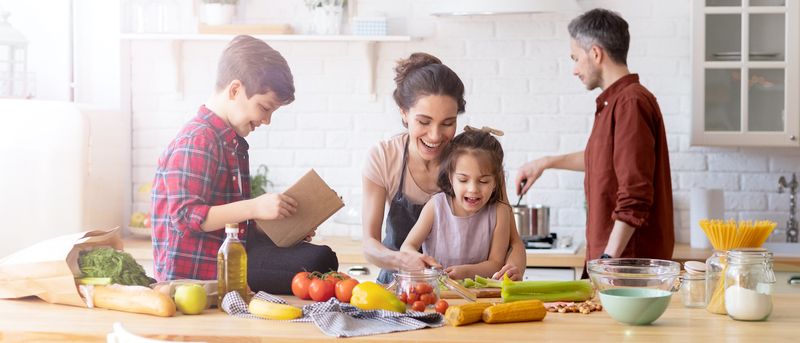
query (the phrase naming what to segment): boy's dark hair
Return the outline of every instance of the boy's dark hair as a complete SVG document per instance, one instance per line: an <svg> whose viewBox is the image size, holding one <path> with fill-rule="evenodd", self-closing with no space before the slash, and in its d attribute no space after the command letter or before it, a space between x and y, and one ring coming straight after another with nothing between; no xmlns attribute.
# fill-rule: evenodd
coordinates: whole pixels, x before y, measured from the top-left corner
<svg viewBox="0 0 800 343"><path fill-rule="evenodd" d="M571 37L576 40L583 49L588 51L594 43L604 49L613 61L623 65L627 65L627 55L629 47L630 39L628 24L621 16L614 12L605 9L597 8L585 13L575 18L569 23L568 28Z"/></svg>
<svg viewBox="0 0 800 343"><path fill-rule="evenodd" d="M457 114L465 112L464 85L458 75L434 56L426 53L417 52L412 54L406 59L399 60L395 68L396 75L394 79L396 86L392 96L401 110L406 111L415 104L419 97L430 95L448 95L456 101L458 107ZM407 127L407 123L403 122L404 126Z"/></svg>
<svg viewBox="0 0 800 343"><path fill-rule="evenodd" d="M503 165L504 153L501 144L493 135L488 132L480 130L466 130L455 137L447 146L442 153L443 157L437 181L437 184L441 191L451 197L455 196L451 180L451 176L455 169L456 163L459 157L466 154L470 154L476 157L480 161L482 166L489 164L491 170L488 172L495 177L495 188L487 203L490 204L498 202L502 199L504 186L504 178Z"/></svg>
<svg viewBox="0 0 800 343"><path fill-rule="evenodd" d="M247 35L238 35L230 42L222 54L218 64L216 87L217 92L222 91L232 80L238 80L244 85L248 99L256 94L265 94L270 91L274 92L278 99L284 106L294 101L294 90L293 77L287 62L280 53L261 40Z"/></svg>

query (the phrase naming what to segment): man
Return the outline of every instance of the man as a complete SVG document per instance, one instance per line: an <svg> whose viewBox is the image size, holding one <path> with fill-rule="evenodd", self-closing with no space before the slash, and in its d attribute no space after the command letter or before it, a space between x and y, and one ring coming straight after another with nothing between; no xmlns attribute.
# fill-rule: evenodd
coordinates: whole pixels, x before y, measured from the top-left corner
<svg viewBox="0 0 800 343"><path fill-rule="evenodd" d="M638 75L629 73L626 60L630 39L627 22L617 14L603 9L594 9L572 20L568 27L571 38L571 58L575 63L573 72L589 90L600 88L604 91L597 97L594 124L584 151L556 156L547 156L527 163L519 169L516 181L518 194L524 194L546 169L553 168L586 172L584 182L587 204L586 259L629 257L671 259L674 243L672 195L669 159L663 118L655 97L639 83Z"/></svg>

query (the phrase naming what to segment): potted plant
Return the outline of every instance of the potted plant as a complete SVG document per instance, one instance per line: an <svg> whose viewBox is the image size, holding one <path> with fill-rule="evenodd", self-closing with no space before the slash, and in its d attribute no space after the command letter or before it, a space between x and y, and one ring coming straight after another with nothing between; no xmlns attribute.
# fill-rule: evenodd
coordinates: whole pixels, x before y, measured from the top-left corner
<svg viewBox="0 0 800 343"><path fill-rule="evenodd" d="M236 4L238 3L238 0L202 0L203 6L203 22L208 25L223 25L230 24L235 13Z"/></svg>
<svg viewBox="0 0 800 343"><path fill-rule="evenodd" d="M305 0L306 6L311 12L313 17L312 28L313 33L327 35L336 35L340 33L341 27L343 9L346 4L346 0Z"/></svg>
<svg viewBox="0 0 800 343"><path fill-rule="evenodd" d="M269 189L272 185L272 183L267 177L269 169L266 165L261 164L257 169L256 173L251 177L251 198L254 198L264 194L269 191Z"/></svg>

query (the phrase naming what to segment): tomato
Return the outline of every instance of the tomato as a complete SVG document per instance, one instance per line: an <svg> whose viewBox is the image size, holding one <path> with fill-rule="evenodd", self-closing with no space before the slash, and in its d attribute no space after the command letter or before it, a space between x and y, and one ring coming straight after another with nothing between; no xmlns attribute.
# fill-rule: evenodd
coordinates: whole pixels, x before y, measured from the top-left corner
<svg viewBox="0 0 800 343"><path fill-rule="evenodd" d="M406 292L402 292L400 296L399 295L399 299L404 303L407 303L407 294Z"/></svg>
<svg viewBox="0 0 800 343"><path fill-rule="evenodd" d="M346 279L340 281L335 284L335 296L340 302L349 303L352 295L352 291L355 286L359 283L358 280L352 279Z"/></svg>
<svg viewBox="0 0 800 343"><path fill-rule="evenodd" d="M445 314L446 311L449 306L448 302L442 299L441 299L436 302L435 307L436 312L440 313L441 314Z"/></svg>
<svg viewBox="0 0 800 343"><path fill-rule="evenodd" d="M412 305L412 310L421 312L425 311L426 304L421 301L415 301Z"/></svg>
<svg viewBox="0 0 800 343"><path fill-rule="evenodd" d="M332 272L329 272L324 274L324 278L329 281L333 282L335 284L340 281L343 280L350 279L350 276L345 273L335 272L336 271Z"/></svg>
<svg viewBox="0 0 800 343"><path fill-rule="evenodd" d="M435 303L437 299L436 300L436 295L432 293L427 293L420 295L420 296L419 300L426 304L426 305L431 304L431 305Z"/></svg>
<svg viewBox="0 0 800 343"><path fill-rule="evenodd" d="M431 285L427 283L419 283L415 285L415 289L417 293L422 294L430 293L434 291Z"/></svg>
<svg viewBox="0 0 800 343"><path fill-rule="evenodd" d="M297 297L304 300L308 300L311 299L309 295L309 287L313 279L310 273L304 271L296 274L293 278L291 284L292 293Z"/></svg>
<svg viewBox="0 0 800 343"><path fill-rule="evenodd" d="M335 283L332 282L325 279L321 279L317 278L312 281L308 289L309 290L309 294L312 300L320 302L326 301L335 295Z"/></svg>
<svg viewBox="0 0 800 343"><path fill-rule="evenodd" d="M407 302L408 304L412 304L417 301L419 300L419 295L415 293L411 292L409 292L407 298Z"/></svg>

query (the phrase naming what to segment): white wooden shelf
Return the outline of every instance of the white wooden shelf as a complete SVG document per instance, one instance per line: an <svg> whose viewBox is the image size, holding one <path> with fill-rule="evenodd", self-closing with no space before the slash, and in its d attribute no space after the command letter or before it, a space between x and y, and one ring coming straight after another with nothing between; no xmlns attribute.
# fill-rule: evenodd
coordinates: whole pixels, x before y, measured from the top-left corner
<svg viewBox="0 0 800 343"><path fill-rule="evenodd" d="M254 37L269 42L281 41L288 42L329 42L356 43L362 45L362 55L366 62L368 79L366 92L372 101L376 101L375 77L377 60L376 43L387 42L409 42L417 39L410 36L368 36L346 35L310 35L276 34L274 35L251 35ZM135 41L166 41L172 43L172 52L176 73L175 92L183 93L182 73L183 43L187 41L229 41L237 35L231 34L207 34L191 33L181 34L159 33L120 33L120 39L129 44Z"/></svg>
<svg viewBox="0 0 800 343"><path fill-rule="evenodd" d="M268 41L291 41L304 42L324 41L347 42L407 42L414 39L410 36L369 36L347 35L306 35L284 34L276 34L274 35L252 35L253 37ZM214 40L228 41L237 35L230 34L207 34L191 33L181 34L159 33L121 33L121 39L126 40L149 40L192 41L216 41Z"/></svg>

